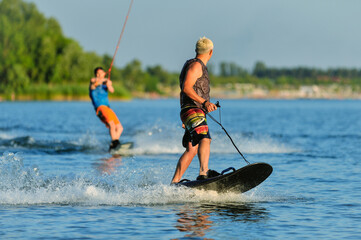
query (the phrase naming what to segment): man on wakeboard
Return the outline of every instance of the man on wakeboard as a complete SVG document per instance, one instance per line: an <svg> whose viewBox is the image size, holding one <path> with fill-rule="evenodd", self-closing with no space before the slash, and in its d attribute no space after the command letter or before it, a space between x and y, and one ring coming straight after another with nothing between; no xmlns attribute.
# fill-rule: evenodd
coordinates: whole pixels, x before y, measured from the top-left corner
<svg viewBox="0 0 361 240"><path fill-rule="evenodd" d="M213 170L208 170L208 165L210 153L210 148L211 138L206 118L206 113L211 112L217 109L216 105L210 102L209 91L210 93L209 78L206 65L212 56L213 52L213 43L210 39L203 37L198 40L196 44L196 57L185 62L179 78L181 91L180 94L180 100L181 110L180 115L185 131L182 142L186 150L180 158L177 165L172 181L172 183L178 183L186 170L197 153L199 158L200 166L199 175L196 180L201 180L219 175L219 173Z"/></svg>
<svg viewBox="0 0 361 240"><path fill-rule="evenodd" d="M110 108L108 96L108 91L112 93L115 91L112 85L112 80L105 78L106 73L101 66L94 69L94 73L95 77L90 80L89 91L89 95L91 99L97 115L100 119L106 126L109 130L111 138L111 143L109 149L109 151L117 149L120 145L119 139L123 131L123 127L120 122L114 111Z"/></svg>

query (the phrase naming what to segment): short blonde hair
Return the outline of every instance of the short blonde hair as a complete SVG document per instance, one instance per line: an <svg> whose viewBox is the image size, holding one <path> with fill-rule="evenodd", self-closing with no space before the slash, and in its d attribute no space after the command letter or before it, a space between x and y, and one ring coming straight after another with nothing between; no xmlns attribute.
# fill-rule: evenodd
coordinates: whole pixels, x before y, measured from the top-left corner
<svg viewBox="0 0 361 240"><path fill-rule="evenodd" d="M203 37L199 39L196 44L196 48L195 50L197 54L203 54L207 53L211 50L213 49L213 42L209 39L205 37Z"/></svg>

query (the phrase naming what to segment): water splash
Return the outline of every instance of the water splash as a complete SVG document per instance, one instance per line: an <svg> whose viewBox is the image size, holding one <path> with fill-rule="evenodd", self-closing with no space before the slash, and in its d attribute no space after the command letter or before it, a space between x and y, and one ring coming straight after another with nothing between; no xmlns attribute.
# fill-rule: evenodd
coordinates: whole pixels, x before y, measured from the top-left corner
<svg viewBox="0 0 361 240"><path fill-rule="evenodd" d="M37 139L31 136L5 137L0 137L0 142L1 148L8 150L14 151L14 149L25 151L30 150L42 151L48 154L59 154L77 152L105 153L108 149L108 141L104 139L99 140L98 136L93 132L88 132L80 136L76 139L70 139L62 138L61 140L55 139ZM155 124L144 130L144 129L133 132L131 136L122 136L120 141L130 141L134 143L134 147L129 154L136 155L178 154L184 153L184 149L181 143L184 130L180 126ZM248 154L271 153L291 153L301 151L289 145L276 137L272 137L267 135L261 135L238 133L233 133L232 137L238 148L244 153ZM216 132L212 134L212 142L211 149L212 153L217 153L224 154L237 152L231 142L223 132Z"/></svg>
<svg viewBox="0 0 361 240"><path fill-rule="evenodd" d="M135 149L132 150L135 155L144 155L151 154L149 155L162 154L180 154L184 152L184 149L181 144L181 139L183 135L183 129L174 127L172 128L154 126L147 131L140 131L136 133L134 139L135 145ZM255 135L253 134L249 135L241 133L232 134L232 137L237 146L242 152L250 154L271 153L288 153L299 152L300 150L268 135ZM218 132L212 135L212 139L211 152L216 153L226 154L229 153L237 153L231 142L223 132Z"/></svg>
<svg viewBox="0 0 361 240"><path fill-rule="evenodd" d="M155 126L151 126L148 130L137 131L134 137L135 147L132 152L136 155L144 155L167 154L171 154L180 153L184 151L184 149L181 145L178 136L181 137L183 130L174 126L167 126L161 127L157 124L153 125Z"/></svg>
<svg viewBox="0 0 361 240"><path fill-rule="evenodd" d="M14 154L6 151L0 159L0 193L1 191L0 198L3 199L7 199L9 195L6 193L12 192L27 191L31 191L39 187L39 181L40 173L38 167L36 166L25 168L23 164L22 156L20 153Z"/></svg>
<svg viewBox="0 0 361 240"><path fill-rule="evenodd" d="M16 137L0 138L0 144L2 148L8 149L31 150L41 151L49 154L54 154L74 152L92 152L96 151L103 152L107 148L102 149L102 144L99 143L94 134L92 135L88 133L85 135L81 136L77 139L65 140L49 139L51 140L38 140L30 136L22 136Z"/></svg>
<svg viewBox="0 0 361 240"><path fill-rule="evenodd" d="M104 205L156 205L186 203L239 203L264 201L268 198L256 193L244 194L228 193L224 194L171 186L161 181L165 180L157 174L157 169L152 169L145 171L134 169L123 168L111 175L105 174L100 176L95 174L83 173L77 175L73 174L69 174L65 176L48 176L40 171L37 166L25 167L23 163L23 157L19 154L15 154L7 152L0 159L0 205L37 205L41 204L70 205L89 205L93 206Z"/></svg>
<svg viewBox="0 0 361 240"><path fill-rule="evenodd" d="M237 146L242 152L250 154L257 154L272 153L276 154L283 153L288 153L299 152L300 150L267 135L259 135L245 136L242 134L236 134L233 139L237 145ZM212 145L212 150L217 153L228 153L235 152L234 146L231 144L230 140L223 137L219 137L219 139L214 139Z"/></svg>

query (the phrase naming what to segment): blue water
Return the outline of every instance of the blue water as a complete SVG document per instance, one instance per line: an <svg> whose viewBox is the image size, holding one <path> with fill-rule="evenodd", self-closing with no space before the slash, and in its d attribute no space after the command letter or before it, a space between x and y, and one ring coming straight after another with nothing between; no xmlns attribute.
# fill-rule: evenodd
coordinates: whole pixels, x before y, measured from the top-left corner
<svg viewBox="0 0 361 240"><path fill-rule="evenodd" d="M179 118L179 100L135 100L127 102L111 102L112 107L118 115L124 127L123 141L132 141L135 145L131 156L113 157L107 153L109 138L107 130L95 115L90 102L0 102L0 239L7 239L239 239L361 239L361 105L361 101L315 100L222 100L222 123L249 162L268 162L275 170L268 179L256 188L244 194L208 192L177 188L169 186L178 159L182 153L181 140L183 132ZM231 166L238 168L246 165L220 127L209 120L213 140L211 153L210 168L220 171ZM198 160L194 159L184 177L194 179L198 172ZM218 112L214 112L212 116L219 118Z"/></svg>

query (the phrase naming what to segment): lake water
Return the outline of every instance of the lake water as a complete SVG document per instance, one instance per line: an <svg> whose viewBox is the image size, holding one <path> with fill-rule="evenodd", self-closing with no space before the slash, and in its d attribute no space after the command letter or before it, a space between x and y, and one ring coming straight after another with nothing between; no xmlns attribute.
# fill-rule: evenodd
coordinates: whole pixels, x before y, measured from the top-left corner
<svg viewBox="0 0 361 240"><path fill-rule="evenodd" d="M0 102L0 239L219 239L361 239L361 101L315 100L221 100L222 123L249 162L265 162L273 165L274 171L268 179L256 188L244 194L206 192L169 186L177 161L184 150L181 146L182 130L179 118L179 100L135 100L127 102L111 102L111 106L117 114L125 129L121 140L135 143L132 156L113 157L107 153L109 137L106 127L96 118L90 102ZM231 166L238 168L246 165L221 128L209 119L212 138L210 168L220 171ZM195 179L198 172L198 161L196 157L183 178ZM219 118L218 112L211 113L214 117Z"/></svg>

